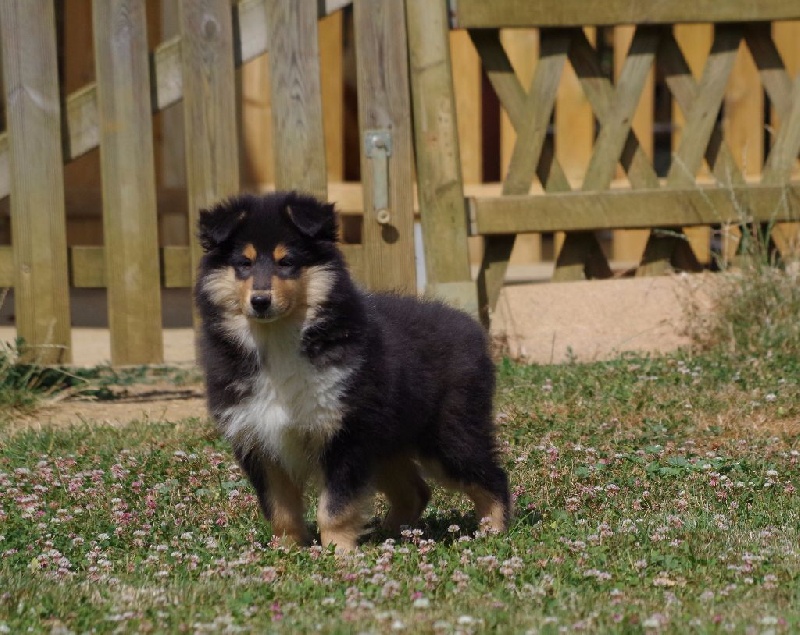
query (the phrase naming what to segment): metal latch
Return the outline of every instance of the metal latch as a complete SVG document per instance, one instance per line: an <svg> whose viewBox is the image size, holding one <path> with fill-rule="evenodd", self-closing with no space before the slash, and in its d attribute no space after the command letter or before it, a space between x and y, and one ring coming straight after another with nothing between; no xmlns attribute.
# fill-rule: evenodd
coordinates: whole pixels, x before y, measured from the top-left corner
<svg viewBox="0 0 800 635"><path fill-rule="evenodd" d="M378 223L383 224L389 223L391 218L389 207L389 165L388 158L392 153L392 144L391 133L387 130L367 130L364 135L365 155L372 160L373 174L373 204L375 217Z"/></svg>

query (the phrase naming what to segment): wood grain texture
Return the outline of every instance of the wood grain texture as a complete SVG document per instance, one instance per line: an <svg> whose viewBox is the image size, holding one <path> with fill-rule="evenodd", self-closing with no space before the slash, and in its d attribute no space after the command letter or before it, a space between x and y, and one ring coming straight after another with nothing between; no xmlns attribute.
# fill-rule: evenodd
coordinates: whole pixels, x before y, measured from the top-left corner
<svg viewBox="0 0 800 635"><path fill-rule="evenodd" d="M765 186L752 185L729 187L695 187L684 189L661 189L656 191L612 190L590 193L557 193L535 196L511 196L471 199L472 225L476 234L486 235L536 231L588 231L601 229L661 227L678 228L684 226L740 222L742 209L748 210L747 221L790 220L800 214L800 185Z"/></svg>
<svg viewBox="0 0 800 635"><path fill-rule="evenodd" d="M800 72L800 20L775 23L772 26L772 34L777 53L782 63L770 65L780 71L780 66L785 65L785 69L782 73L784 86L791 94L792 84L790 77L796 77ZM784 256L795 257L800 253L800 223L778 224L773 228L772 236ZM784 101L783 110L779 109L778 98L771 92L764 74L768 65L764 65L764 72L759 65L759 69L762 74L762 81L769 94L773 107L770 119L771 125L775 128L779 127L783 118L788 115L789 107L788 99ZM791 172L791 179L800 179L800 160L797 160ZM752 42L747 39L757 64L759 63L758 55L753 46Z"/></svg>
<svg viewBox="0 0 800 635"><path fill-rule="evenodd" d="M615 119L614 113L616 94L614 87L608 78L603 75L594 48L581 30L575 30L569 56L593 112L602 126L613 123ZM622 151L619 157L620 162L634 188L658 188L658 178L650 160L644 151L635 134L628 128ZM606 178L596 181L597 185L607 186L611 181ZM588 183L589 189L594 189L595 183ZM648 41L652 42L652 36L648 36ZM643 66L637 62L637 66ZM583 189L587 189L586 183ZM641 81L641 76L637 79Z"/></svg>
<svg viewBox="0 0 800 635"><path fill-rule="evenodd" d="M606 189L614 178L617 164L631 132L634 115L641 95L653 65L660 35L657 29L645 27L638 27L615 87L613 101L609 106L607 113L601 118L602 126L595 142L594 150L586 172L582 187L584 191ZM647 155L642 148L642 154ZM637 138L636 143L641 147Z"/></svg>
<svg viewBox="0 0 800 635"><path fill-rule="evenodd" d="M532 79L539 53L539 31L535 29L516 29L503 31L500 36L501 41L516 75L523 86L529 86ZM536 234L529 234L517 236L509 261L509 265L538 263L541 259L541 236ZM516 133L515 128L506 112L501 112L500 131L500 154L501 174L505 174L508 168L516 139ZM468 150L464 149L462 153L462 157ZM462 32L454 30L454 34Z"/></svg>
<svg viewBox="0 0 800 635"><path fill-rule="evenodd" d="M312 194L322 199L327 198L327 177L320 77L317 11L316 2L289 0L268 0L267 9L270 55L271 96L273 121L273 151L276 159L275 182L278 189L296 190Z"/></svg>
<svg viewBox="0 0 800 635"><path fill-rule="evenodd" d="M722 139L717 134L717 116L720 111L728 82L735 65L743 33L740 25L716 25L713 44L697 87L696 97L690 110L685 112L685 126L667 176L668 187L687 187L694 183L702 166L703 158L708 154L716 158L715 139ZM658 274L666 270L669 264L665 259L654 255L654 251L665 252L661 247L654 247L652 239L645 251L646 266L639 273ZM686 251L688 244L685 239L666 236L676 249L691 257ZM699 269L699 262L694 266Z"/></svg>
<svg viewBox="0 0 800 635"><path fill-rule="evenodd" d="M100 136L96 83L92 82L68 95L65 101L66 122L64 140L64 160L72 160L99 146ZM180 101L183 95L183 75L182 70L181 37L173 37L159 44L150 56L154 73L147 91L151 96L153 112L162 110ZM233 7L233 15L236 23L242 25L241 34L237 33L234 44L234 57L236 66L266 52L268 47L266 27L265 0L244 0ZM8 171L4 166L8 163L8 150L7 133L0 133L0 198L7 196L10 190Z"/></svg>
<svg viewBox="0 0 800 635"><path fill-rule="evenodd" d="M144 4L135 0L108 0L92 4L96 56L97 96L101 125L101 150L104 232L107 268L109 315L112 363L118 365L163 362L160 287L151 104L141 96L148 95L150 85Z"/></svg>
<svg viewBox="0 0 800 635"><path fill-rule="evenodd" d="M529 193L534 174L539 163L556 99L570 44L570 39L567 33L559 32L554 34L542 34L540 45L540 55L523 108L527 116L517 120L517 137L506 177L503 183L503 194L509 196ZM490 311L494 310L502 288L516 237L513 233L503 236L486 238L484 256L478 275L478 290L480 303Z"/></svg>
<svg viewBox="0 0 800 635"><path fill-rule="evenodd" d="M686 124L678 147L667 177L668 183L672 186L684 186L695 181L696 177L715 127L727 83L735 63L742 35L741 29L736 26L717 26L714 42L698 86L698 94L693 106L686 116Z"/></svg>
<svg viewBox="0 0 800 635"><path fill-rule="evenodd" d="M56 30L53 4L47 0L9 0L0 4L0 31L9 135L11 207L16 321L17 334L27 343L23 359L47 364L71 362L71 344L67 265L63 164L61 142L61 115L57 69Z"/></svg>
<svg viewBox="0 0 800 635"><path fill-rule="evenodd" d="M486 28L603 25L692 23L697 22L742 22L793 19L800 17L800 8L795 0L759 0L755 2L744 0L671 0L667 2L632 2L628 0L605 0L601 2L587 2L583 0L555 0L543 2L532 2L528 0L459 0L454 5L453 21L458 28Z"/></svg>
<svg viewBox="0 0 800 635"><path fill-rule="evenodd" d="M677 110L681 114L691 112L699 95L698 85L692 67L685 57L675 37L671 34L666 34L661 42L659 53L659 65L664 77L665 83L673 97ZM724 139L721 127L714 125L705 152L706 163L711 167L715 177L721 184L742 185L745 179L730 150ZM676 135L680 136L681 130L676 129ZM702 177L702 169L698 176Z"/></svg>
<svg viewBox="0 0 800 635"><path fill-rule="evenodd" d="M465 183L481 183L483 174L482 121L482 78L480 58L467 33L463 31L450 31L450 48L460 147L462 173Z"/></svg>
<svg viewBox="0 0 800 635"><path fill-rule="evenodd" d="M319 20L319 44L322 63L321 71L321 95L323 107L323 125L325 140L327 174L330 181L342 181L344 174L344 106L343 13L337 12Z"/></svg>
<svg viewBox="0 0 800 635"><path fill-rule="evenodd" d="M411 294L416 293L416 273L414 256L413 163L411 128L411 109L408 91L408 54L406 46L405 14L402 0L354 0L354 25L357 55L359 110L359 125L361 132L361 173L364 190L363 263L367 284L371 289L394 290ZM365 133L370 130L384 130L391 134L391 154L388 158L388 176L390 223L382 225L375 220L373 162L363 150Z"/></svg>
<svg viewBox="0 0 800 635"><path fill-rule="evenodd" d="M793 107L784 117L778 130L764 167L762 178L762 183L769 184L787 183L796 167L798 155L800 151L800 75L795 78L791 101Z"/></svg>
<svg viewBox="0 0 800 635"><path fill-rule="evenodd" d="M407 0L406 6L419 203L425 243L426 270L429 291L477 314L478 306L476 289L471 279L467 241L467 223L464 199L449 47L447 20L444 3L421 0Z"/></svg>
<svg viewBox="0 0 800 635"><path fill-rule="evenodd" d="M654 117L655 69L651 69L647 76L641 95L632 120L632 129L640 143L643 151L649 159L653 161L654 137L653 121ZM620 262L638 262L644 249L649 231L644 230L618 230L613 233L612 246L613 260ZM615 77L620 77L636 30L634 26L616 26L613 32ZM624 172L620 166L617 172L617 177L622 177Z"/></svg>
<svg viewBox="0 0 800 635"><path fill-rule="evenodd" d="M752 56L765 90L778 117L785 116L791 108L792 79L784 66L784 62L770 31L767 25L751 25L745 31L745 40ZM780 33L787 24L775 24L776 40Z"/></svg>
<svg viewBox="0 0 800 635"><path fill-rule="evenodd" d="M527 95L496 30L470 31L470 35L479 52L485 72L502 106L511 126L515 129L523 126L528 115L526 102ZM569 191L570 186L563 169L555 156L552 142L547 137L543 145L540 159L537 169L537 176L548 191ZM509 161L513 150L513 145L508 151Z"/></svg>
<svg viewBox="0 0 800 635"><path fill-rule="evenodd" d="M272 109L270 89L269 60L265 54L243 64L241 68L240 81L241 98L239 104L241 110L240 161L243 188L261 190L274 183L274 163L272 133Z"/></svg>
<svg viewBox="0 0 800 635"><path fill-rule="evenodd" d="M451 62L453 69L454 95L456 106L462 174L465 185L481 183L483 179L483 77L480 58L466 31L450 31ZM475 267L480 261L483 254L483 240L478 237L471 237L468 242L470 264Z"/></svg>
<svg viewBox="0 0 800 635"><path fill-rule="evenodd" d="M673 59L680 60L685 59L685 67L674 74L682 75L693 81L692 85L696 94L696 84L700 79L714 39L714 24L677 24L672 28L674 40L679 45L678 54ZM685 230L690 245L701 261L710 261L711 255L710 247L711 233L709 228L693 227ZM673 92L674 97L672 109L672 149L673 153L678 149L686 121L684 113L690 110L681 105L677 93ZM709 174L707 166L703 165L698 172L698 178L705 178ZM659 61L669 61L674 57L660 51ZM731 174L736 171L736 165L730 156ZM664 37L661 45L670 43L670 38ZM709 146L717 142L713 135L709 142ZM662 70L669 75L669 70L663 65ZM725 179L720 182L727 182L731 179ZM684 69L688 66L689 72Z"/></svg>
<svg viewBox="0 0 800 635"><path fill-rule="evenodd" d="M734 159L742 172L748 175L758 174L761 170L764 158L764 91L753 89L760 86L760 75L744 39L740 45L723 100L723 120L722 124L724 137Z"/></svg>
<svg viewBox="0 0 800 635"><path fill-rule="evenodd" d="M190 244L192 271L197 269L202 253L195 229L200 210L211 206L220 199L235 193L240 189L236 117L236 101L230 0L181 0L180 9L182 65L184 93L184 109L185 153L189 210Z"/></svg>
<svg viewBox="0 0 800 635"><path fill-rule="evenodd" d="M592 155L595 133L595 117L593 113L593 106L588 98L586 86L588 79L579 80L572 50L570 56L571 65L566 68L561 81L555 116L555 152L561 163L570 182L576 184L582 182L588 164ZM556 262L553 279L557 281L579 280L587 277L582 257L586 252L587 245L598 241L583 237L569 237L560 232L555 236ZM596 54L593 46L596 36L596 28L587 28L573 34L573 47L586 45L581 51L593 60ZM594 244L593 251L598 249L600 245Z"/></svg>

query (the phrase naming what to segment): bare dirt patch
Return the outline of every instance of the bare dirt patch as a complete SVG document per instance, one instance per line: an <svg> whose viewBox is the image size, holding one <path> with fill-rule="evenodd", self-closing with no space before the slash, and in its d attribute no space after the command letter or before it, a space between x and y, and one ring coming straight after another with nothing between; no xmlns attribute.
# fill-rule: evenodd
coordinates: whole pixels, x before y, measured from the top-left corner
<svg viewBox="0 0 800 635"><path fill-rule="evenodd" d="M189 418L206 418L207 413L204 389L201 384L182 386L166 383L133 385L115 390L113 399L57 398L46 401L32 413L21 416L14 421L15 426L35 428L39 427L68 426L92 422L110 425L124 425L134 421L150 421L154 420L174 422Z"/></svg>

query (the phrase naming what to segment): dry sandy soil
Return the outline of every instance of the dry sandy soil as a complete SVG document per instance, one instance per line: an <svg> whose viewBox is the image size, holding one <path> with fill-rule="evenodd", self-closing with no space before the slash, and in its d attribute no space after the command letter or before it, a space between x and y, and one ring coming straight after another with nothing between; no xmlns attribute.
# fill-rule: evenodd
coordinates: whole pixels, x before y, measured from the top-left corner
<svg viewBox="0 0 800 635"><path fill-rule="evenodd" d="M690 345L688 331L692 316L710 310L710 298L718 287L719 274L647 278L625 278L602 281L510 285L503 291L493 323L493 335L512 356L534 363L561 363L569 360L592 361L607 359L627 351L661 353ZM153 419L176 421L189 417L207 417L202 385L177 386L162 383L121 388L119 398L112 401L84 401L65 399L51 402L21 423L32 426L78 424L89 420L120 425L132 421ZM86 327L73 330L74 361L82 365L97 365L108 361L110 348L108 330L103 328ZM191 329L179 326L165 329L165 358L169 364L192 365L194 356L194 337ZM0 327L0 341L8 341L14 338L13 329Z"/></svg>

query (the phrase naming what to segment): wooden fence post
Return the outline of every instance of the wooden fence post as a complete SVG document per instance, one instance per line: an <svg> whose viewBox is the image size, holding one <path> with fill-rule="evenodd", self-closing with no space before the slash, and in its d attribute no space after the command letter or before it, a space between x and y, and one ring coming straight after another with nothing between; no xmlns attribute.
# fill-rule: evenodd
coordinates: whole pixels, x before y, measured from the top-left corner
<svg viewBox="0 0 800 635"><path fill-rule="evenodd" d="M15 304L17 334L27 343L22 359L44 363L66 363L71 361L70 321L62 147L61 113L58 80L54 5L50 0L6 0L0 4L0 33L8 115L14 268Z"/></svg>
<svg viewBox="0 0 800 635"><path fill-rule="evenodd" d="M163 352L160 275L157 227L154 162L145 6L140 0L106 0L93 3L93 19L96 65L98 108L100 116L104 233L108 289L108 302L112 363L116 365L158 363L163 362Z"/></svg>
<svg viewBox="0 0 800 635"><path fill-rule="evenodd" d="M478 315L477 288L471 278L467 238L468 232L461 167L450 58L446 3L440 0L407 0L406 5L419 203L424 236L428 293Z"/></svg>
<svg viewBox="0 0 800 635"><path fill-rule="evenodd" d="M182 67L183 72L185 138L190 237L191 265L194 279L201 255L195 229L199 210L211 206L220 198L234 193L240 188L239 177L233 44L230 0L181 0Z"/></svg>
<svg viewBox="0 0 800 635"><path fill-rule="evenodd" d="M408 92L408 63L403 0L354 0L354 17L357 57L361 163L364 208L363 229L363 269L366 283L373 289L394 290L410 293L416 293L416 274L414 258L413 181L412 170L411 111ZM389 148L373 148L371 158L365 149L372 139L382 138L389 144ZM388 222L382 223L377 219L378 205L387 203L390 216Z"/></svg>

